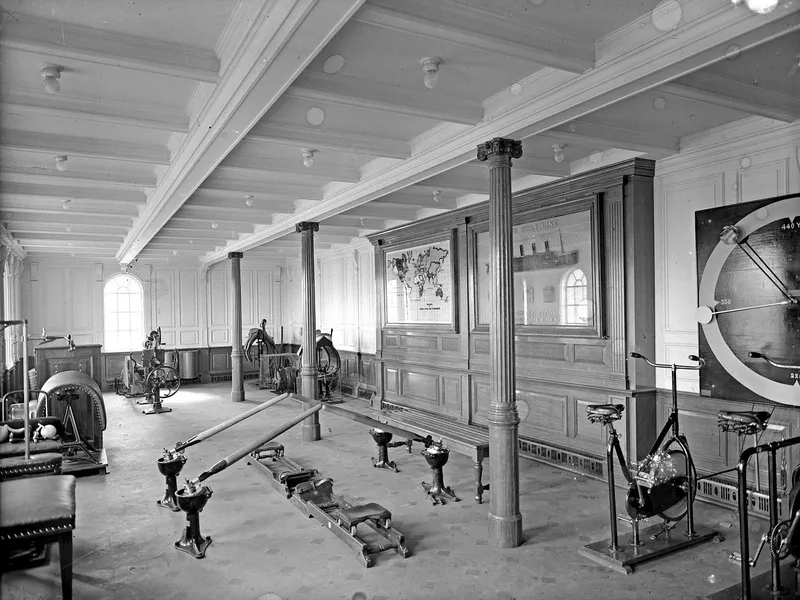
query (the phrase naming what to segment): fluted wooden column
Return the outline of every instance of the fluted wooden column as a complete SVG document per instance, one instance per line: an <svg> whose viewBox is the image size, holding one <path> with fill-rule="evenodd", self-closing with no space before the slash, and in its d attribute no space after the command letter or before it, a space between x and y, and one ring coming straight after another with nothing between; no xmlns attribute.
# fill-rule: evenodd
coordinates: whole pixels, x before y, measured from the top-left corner
<svg viewBox="0 0 800 600"><path fill-rule="evenodd" d="M509 139L495 138L478 146L477 156L480 161L488 161L490 190L489 211L491 299L490 345L492 370L491 377L491 402L488 410L490 482L489 543L497 547L512 548L522 543L522 518L519 509L519 484L518 417L515 398L514 286L512 266L512 226L511 159L522 157L521 142Z"/></svg>
<svg viewBox="0 0 800 600"><path fill-rule="evenodd" d="M228 257L231 261L231 277L232 321L231 328L232 349L231 353L232 373L232 381L231 398L233 402L240 402L245 400L243 372L242 323L241 300L241 280L240 261L243 256L242 252L229 252Z"/></svg>
<svg viewBox="0 0 800 600"><path fill-rule="evenodd" d="M302 276L301 293L304 304L304 314L302 344L303 349L301 367L302 395L314 399L318 399L318 376L316 346L315 272L314 263L314 232L318 231L319 225L315 222L301 222L296 225L296 231L301 234L301 262ZM302 440L307 441L316 441L320 439L320 428L318 412L303 421L302 428ZM304 402L301 410L306 411L312 406Z"/></svg>

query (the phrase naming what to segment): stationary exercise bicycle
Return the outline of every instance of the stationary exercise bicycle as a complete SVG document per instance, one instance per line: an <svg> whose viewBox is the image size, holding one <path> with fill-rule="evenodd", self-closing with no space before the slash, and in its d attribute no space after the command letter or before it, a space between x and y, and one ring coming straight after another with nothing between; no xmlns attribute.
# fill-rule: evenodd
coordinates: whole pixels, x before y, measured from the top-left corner
<svg viewBox="0 0 800 600"><path fill-rule="evenodd" d="M737 493L740 535L740 551L730 555L731 561L741 566L741 582L707 596L712 600L743 600L785 598L797 597L797 593L800 589L800 464L792 472L790 493L781 502L782 506L779 511L778 470L777 451L800 444L800 436L748 447L742 452L736 468L738 475ZM766 452L768 461L768 497L770 528L762 537L754 557L750 559L749 538L749 512L750 500L747 479L747 467L751 458ZM736 413L719 413L720 421L734 419L740 423L739 433L748 433L741 428L749 425L751 431L765 428L771 413L761 412L740 412ZM771 570L751 578L751 570L755 567L765 545L770 550ZM775 368L796 372L800 371L800 365L792 365L776 362L763 353L750 351L748 357L762 359ZM782 567L780 562L790 556L795 559L793 564ZM780 513L787 515L787 519L779 521ZM785 465L781 465L783 479L785 480ZM758 463L756 463L756 476L758 479Z"/></svg>
<svg viewBox="0 0 800 600"><path fill-rule="evenodd" d="M631 574L635 565L712 539L721 541L718 533L702 526L695 526L693 510L697 484L697 475L686 438L680 431L677 398L677 370L698 370L705 362L695 356L689 356L690 360L697 361L698 365L661 364L652 362L642 354L630 352L631 358L641 359L654 368L670 368L672 375L672 410L646 457L637 463L628 463L623 454L620 436L612 424L623 417L624 404L587 405L587 416L590 422L602 424L607 430L607 469L611 538L590 544L580 550L580 554L625 574ZM622 546L618 540L614 467L615 454L628 485L625 505L632 528L632 537L628 547ZM663 524L650 527L640 533L639 522L655 516L662 518ZM685 516L687 521L686 533L675 537L670 537L670 531ZM649 539L647 543L642 541L643 537Z"/></svg>

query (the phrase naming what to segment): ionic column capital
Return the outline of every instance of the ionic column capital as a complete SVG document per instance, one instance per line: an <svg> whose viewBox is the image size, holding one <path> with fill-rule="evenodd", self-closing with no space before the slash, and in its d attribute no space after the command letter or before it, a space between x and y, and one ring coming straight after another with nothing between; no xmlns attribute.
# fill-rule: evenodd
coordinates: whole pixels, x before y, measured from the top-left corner
<svg viewBox="0 0 800 600"><path fill-rule="evenodd" d="M478 160L483 161L491 160L491 162L506 162L510 165L510 158L519 159L523 154L521 141L504 138L494 138L477 146L477 156Z"/></svg>
<svg viewBox="0 0 800 600"><path fill-rule="evenodd" d="M229 252L227 256L228 256L229 259L237 259L239 260L243 258L243 252Z"/></svg>
<svg viewBox="0 0 800 600"><path fill-rule="evenodd" d="M296 224L296 232L301 233L304 231L309 231L315 232L319 231L319 222L301 222Z"/></svg>

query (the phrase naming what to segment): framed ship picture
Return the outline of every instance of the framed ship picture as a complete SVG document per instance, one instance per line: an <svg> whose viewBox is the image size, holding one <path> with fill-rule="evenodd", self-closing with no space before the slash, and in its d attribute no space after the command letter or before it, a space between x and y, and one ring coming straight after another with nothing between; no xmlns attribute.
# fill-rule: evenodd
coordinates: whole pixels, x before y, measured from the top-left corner
<svg viewBox="0 0 800 600"><path fill-rule="evenodd" d="M598 242L595 199L591 198L571 205L567 212L557 213L545 210L515 216L513 231L512 264L514 283L514 306L515 324L519 330L534 334L577 335L593 337L599 335L599 307ZM476 230L474 236L475 264L476 324L488 325L491 318L490 292L491 288L489 232L484 228Z"/></svg>

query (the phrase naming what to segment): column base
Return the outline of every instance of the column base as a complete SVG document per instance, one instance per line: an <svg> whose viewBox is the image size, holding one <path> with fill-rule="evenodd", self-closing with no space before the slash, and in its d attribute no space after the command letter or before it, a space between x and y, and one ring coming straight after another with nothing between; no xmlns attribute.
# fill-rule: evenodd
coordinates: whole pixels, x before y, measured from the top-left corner
<svg viewBox="0 0 800 600"><path fill-rule="evenodd" d="M319 423L315 423L311 425L307 424L304 422L301 427L303 441L319 441L321 438L321 431Z"/></svg>
<svg viewBox="0 0 800 600"><path fill-rule="evenodd" d="M245 394L244 390L232 390L231 393L231 398L232 402L241 402L245 400Z"/></svg>
<svg viewBox="0 0 800 600"><path fill-rule="evenodd" d="M501 548L515 548L522 544L522 517L520 513L507 517L501 517L490 513L488 516L489 530L489 544Z"/></svg>

